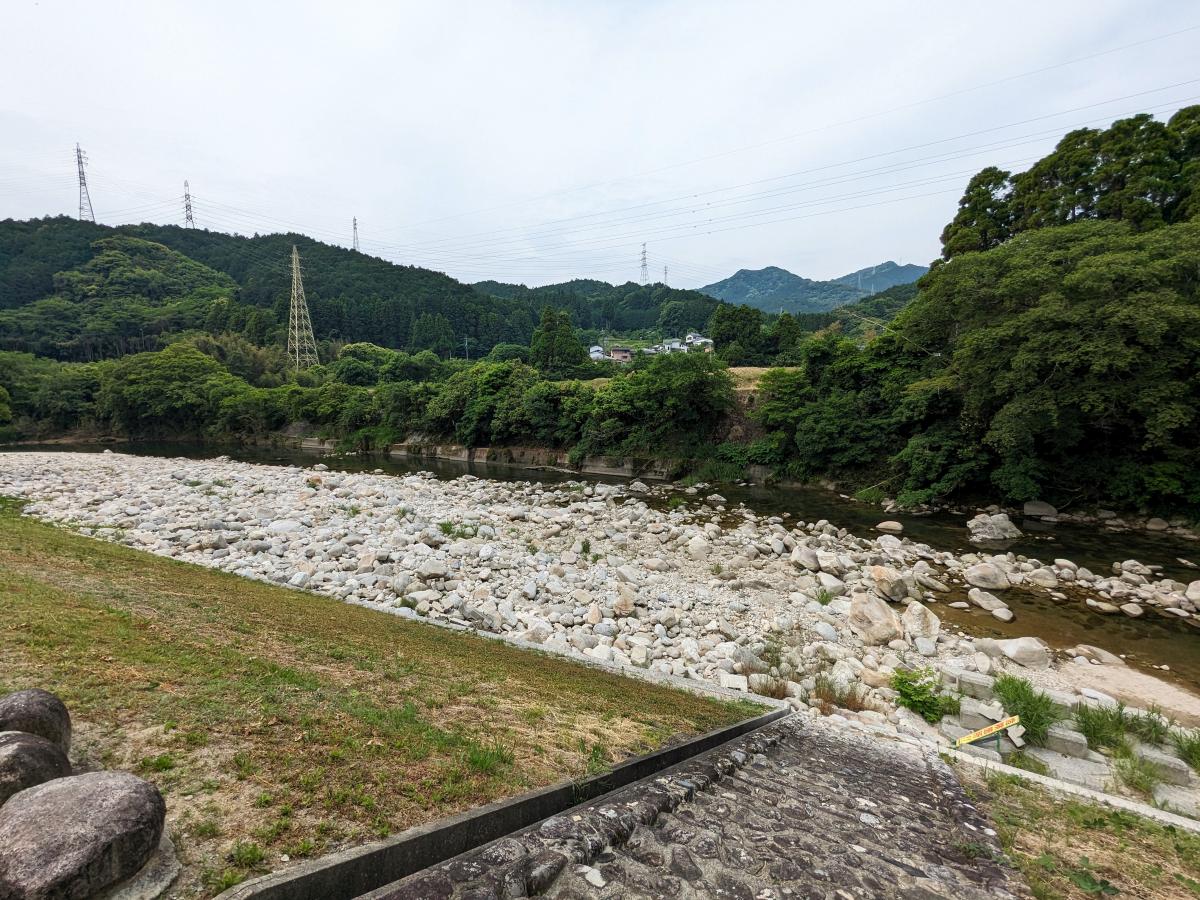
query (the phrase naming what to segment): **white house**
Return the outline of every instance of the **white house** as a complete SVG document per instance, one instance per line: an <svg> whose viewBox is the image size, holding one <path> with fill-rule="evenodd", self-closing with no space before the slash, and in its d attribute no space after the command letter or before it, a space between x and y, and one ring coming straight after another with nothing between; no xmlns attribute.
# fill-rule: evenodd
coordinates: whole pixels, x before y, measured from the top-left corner
<svg viewBox="0 0 1200 900"><path fill-rule="evenodd" d="M594 361L604 360L606 356L603 346L598 345L594 345L589 348L589 358Z"/></svg>

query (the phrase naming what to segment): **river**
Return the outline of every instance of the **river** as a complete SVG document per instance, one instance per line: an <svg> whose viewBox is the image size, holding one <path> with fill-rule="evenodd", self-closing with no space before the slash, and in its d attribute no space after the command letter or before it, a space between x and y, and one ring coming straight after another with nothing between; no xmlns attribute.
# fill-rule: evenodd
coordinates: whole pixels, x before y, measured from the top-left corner
<svg viewBox="0 0 1200 900"><path fill-rule="evenodd" d="M939 603L937 611L942 618L977 636L1008 637L1036 635L1059 649L1086 642L1123 655L1140 668L1168 664L1172 680L1200 692L1200 629L1148 607L1142 619L1095 613L1078 601L1056 602L1045 593L1013 589L1004 596L1016 615L1014 622L1002 623L978 609L956 610ZM794 520L814 521L823 519L861 535L874 535L874 526L885 517L903 523L904 536L939 549L960 553L980 551L968 542L964 517L945 513L928 515L884 514L877 508L819 488L721 484L717 489L733 506L742 503L760 515L788 515ZM425 470L445 479L467 474L503 481L535 481L549 484L579 479L617 481L556 471L426 459L393 459L376 456L342 455L318 456L307 451L254 448L222 448L191 444L134 443L115 445L29 445L0 448L12 451L115 451L164 457L210 458L222 454L244 461L280 465L311 465L318 459L333 469L403 474ZM1200 558L1200 544L1173 536L1138 532L1115 533L1093 526L1017 521L1026 536L1008 545L1007 550L1046 561L1065 557L1098 573L1108 572L1114 562L1131 559L1162 567L1163 574L1186 583L1200 577L1200 572L1182 565L1178 560Z"/></svg>

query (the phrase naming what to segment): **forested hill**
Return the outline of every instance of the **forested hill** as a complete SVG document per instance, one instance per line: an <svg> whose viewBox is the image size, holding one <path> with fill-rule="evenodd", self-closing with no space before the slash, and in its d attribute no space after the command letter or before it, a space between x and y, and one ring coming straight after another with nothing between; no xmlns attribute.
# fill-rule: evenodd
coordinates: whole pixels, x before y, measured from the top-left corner
<svg viewBox="0 0 1200 900"><path fill-rule="evenodd" d="M880 264L862 269L833 280L835 282L851 286L864 292L864 296L882 292L893 287L913 283L928 271L928 267L914 264L901 265L889 260Z"/></svg>
<svg viewBox="0 0 1200 900"><path fill-rule="evenodd" d="M817 281L802 277L779 267L769 267L757 270L742 269L728 278L701 288L701 292L729 303L742 304L771 313L784 312L793 314L820 313L848 304L893 286L913 282L927 271L926 267L913 265L898 266L895 262L890 261L828 281Z"/></svg>
<svg viewBox="0 0 1200 900"><path fill-rule="evenodd" d="M567 282L533 288L491 281L477 282L473 286L476 290L500 298L523 300L536 308L546 304L568 310L576 326L587 329L604 329L623 332L654 328L680 337L686 330L704 330L719 301L698 291L671 288L661 283L642 285L631 282L620 285L594 280L578 279Z"/></svg>
<svg viewBox="0 0 1200 900"><path fill-rule="evenodd" d="M395 348L428 349L444 354L461 347L466 336L473 356L501 342L528 343L545 300L539 297L491 297L438 272L400 265L293 234L244 237L203 230L145 224L115 228L59 217L36 220L0 222L0 349L27 350L64 359L91 359L160 346L162 338L183 329L235 330L257 343L282 343L291 288L290 251L295 244L301 253L305 290L318 341L371 342ZM177 281L176 275L191 262L210 273L202 285ZM95 286L82 287L80 279L100 280L103 303L96 303ZM175 256L155 251L154 245L174 251Z"/></svg>

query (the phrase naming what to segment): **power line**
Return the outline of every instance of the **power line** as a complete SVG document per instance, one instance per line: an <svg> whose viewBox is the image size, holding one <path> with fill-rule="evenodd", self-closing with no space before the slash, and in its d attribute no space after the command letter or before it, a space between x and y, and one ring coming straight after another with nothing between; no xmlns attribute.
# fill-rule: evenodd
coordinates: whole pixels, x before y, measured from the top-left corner
<svg viewBox="0 0 1200 900"><path fill-rule="evenodd" d="M185 222L184 227L195 228L195 224L193 216L192 201L189 183L185 179L184 186L184 204Z"/></svg>
<svg viewBox="0 0 1200 900"><path fill-rule="evenodd" d="M79 210L78 217L80 221L89 220L95 224L95 217L91 202L86 179L85 167L87 163L86 155L77 142L75 152L77 165L79 192Z"/></svg>
<svg viewBox="0 0 1200 900"><path fill-rule="evenodd" d="M287 353L296 371L313 366L319 363L311 322L304 292L297 247L293 244L291 257L292 271L292 286L290 306Z"/></svg>

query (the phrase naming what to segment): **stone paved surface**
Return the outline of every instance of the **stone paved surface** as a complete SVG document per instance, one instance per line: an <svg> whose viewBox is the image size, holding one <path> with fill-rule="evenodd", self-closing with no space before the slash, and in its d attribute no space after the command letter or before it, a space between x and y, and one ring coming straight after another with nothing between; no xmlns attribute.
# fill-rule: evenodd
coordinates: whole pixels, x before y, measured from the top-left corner
<svg viewBox="0 0 1200 900"><path fill-rule="evenodd" d="M1008 898L1028 896L1020 877L991 858L999 850L992 832L945 764L901 744L881 741L827 722L792 718L637 784L374 892L371 900L459 900L539 895L557 898L730 898L734 900L771 900L775 898Z"/></svg>

